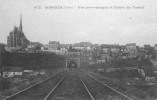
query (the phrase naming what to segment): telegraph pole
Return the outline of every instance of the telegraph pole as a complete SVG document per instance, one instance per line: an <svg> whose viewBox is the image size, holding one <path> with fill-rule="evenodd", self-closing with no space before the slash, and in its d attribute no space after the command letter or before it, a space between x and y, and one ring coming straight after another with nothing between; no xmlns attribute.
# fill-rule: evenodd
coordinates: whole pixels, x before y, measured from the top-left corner
<svg viewBox="0 0 157 100"><path fill-rule="evenodd" d="M0 67L1 69L2 61L2 48L0 44Z"/></svg>
<svg viewBox="0 0 157 100"><path fill-rule="evenodd" d="M0 45L0 74L2 74L2 45Z"/></svg>
<svg viewBox="0 0 157 100"><path fill-rule="evenodd" d="M3 55L2 54L4 50L4 45L2 44L0 44L0 74L2 74L2 69L3 63L2 65L3 61Z"/></svg>

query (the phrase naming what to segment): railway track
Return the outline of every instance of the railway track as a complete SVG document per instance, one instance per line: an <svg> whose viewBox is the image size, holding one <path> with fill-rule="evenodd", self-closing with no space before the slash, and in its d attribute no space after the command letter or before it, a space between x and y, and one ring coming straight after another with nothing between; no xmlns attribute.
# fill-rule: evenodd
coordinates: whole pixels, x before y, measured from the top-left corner
<svg viewBox="0 0 157 100"><path fill-rule="evenodd" d="M91 96L92 100L133 100L133 99L124 94L117 90L111 87L104 83L93 77L89 74L85 73L81 71L80 73L80 77L87 90Z"/></svg>
<svg viewBox="0 0 157 100"><path fill-rule="evenodd" d="M78 72L77 74L81 81L84 86L89 94L92 100L95 100L93 96L89 90L86 85L82 79L79 75Z"/></svg>
<svg viewBox="0 0 157 100"><path fill-rule="evenodd" d="M65 71L49 78L48 78L41 82L30 87L12 95L2 100L101 100L134 100L132 99L120 92L107 85L93 77L88 74L81 71L77 69L73 69L69 71Z"/></svg>
<svg viewBox="0 0 157 100"><path fill-rule="evenodd" d="M71 73L76 73L72 75L75 77L73 78L79 78L79 81L82 81L80 82L75 82L75 86L77 83L77 87L84 91L78 92L78 90L77 89L77 94L74 94L74 92L67 91L69 90L73 90L71 88L72 86L74 90L75 89L72 85L68 86L68 89L67 89L67 85L66 81L71 81L67 84L72 83L73 83L74 79L69 76L71 75L67 75L66 79L60 81L56 86L56 88L51 91L44 100L76 100L133 100L133 99L120 92L105 84L94 78L87 74L80 72L80 70L74 70L76 71L71 71ZM80 97L84 94L86 94L86 96L84 97ZM82 83L83 87L79 86L78 85L78 84L81 85ZM78 98L76 97L79 96ZM70 79L72 80L69 80Z"/></svg>
<svg viewBox="0 0 157 100"><path fill-rule="evenodd" d="M47 100L50 96L52 93L53 92L56 90L61 83L62 81L63 83L63 81L67 75L67 73L55 86L48 94L44 99L45 100Z"/></svg>
<svg viewBox="0 0 157 100"><path fill-rule="evenodd" d="M49 77L42 81L29 87L14 94L10 96L5 97L7 98L1 99L4 100L43 100L44 97L45 99L45 97L58 82L57 80L63 79L61 78L64 77L69 73L67 71L63 71L61 72L60 72L54 75Z"/></svg>
<svg viewBox="0 0 157 100"><path fill-rule="evenodd" d="M76 70L70 70L69 72L63 73L59 73L56 75L41 82L30 87L12 95L2 100L55 100L59 99L66 100L91 100L91 99L90 95L89 95L81 81L79 76L78 75ZM65 92L64 93L67 91L68 92L64 95L61 93ZM54 81L57 80L59 81Z"/></svg>
<svg viewBox="0 0 157 100"><path fill-rule="evenodd" d="M60 81L50 93L46 96L44 100L90 100L92 99L91 96L86 87L77 73L77 69L72 69L66 77L65 77L61 80Z"/></svg>

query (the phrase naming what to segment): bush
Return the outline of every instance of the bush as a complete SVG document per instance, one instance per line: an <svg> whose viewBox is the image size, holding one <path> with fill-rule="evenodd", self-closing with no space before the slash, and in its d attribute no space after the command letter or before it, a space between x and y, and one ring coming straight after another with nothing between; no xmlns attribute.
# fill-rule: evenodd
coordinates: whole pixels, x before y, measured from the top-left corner
<svg viewBox="0 0 157 100"><path fill-rule="evenodd" d="M4 79L0 80L0 82L1 86L0 84L0 90L3 90L9 88L11 84L9 80L5 79Z"/></svg>

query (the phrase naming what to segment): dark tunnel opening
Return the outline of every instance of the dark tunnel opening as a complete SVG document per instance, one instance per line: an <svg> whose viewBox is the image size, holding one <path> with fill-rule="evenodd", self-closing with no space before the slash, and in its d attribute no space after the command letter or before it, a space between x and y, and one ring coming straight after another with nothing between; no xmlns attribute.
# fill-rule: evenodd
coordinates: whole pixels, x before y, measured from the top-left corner
<svg viewBox="0 0 157 100"><path fill-rule="evenodd" d="M77 68L77 65L75 61L71 61L68 65L69 68Z"/></svg>

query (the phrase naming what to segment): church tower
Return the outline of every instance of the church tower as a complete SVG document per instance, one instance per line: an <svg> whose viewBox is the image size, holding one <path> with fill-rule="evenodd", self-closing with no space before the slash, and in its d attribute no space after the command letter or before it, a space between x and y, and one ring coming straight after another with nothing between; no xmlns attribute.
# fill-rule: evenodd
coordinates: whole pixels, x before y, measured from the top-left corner
<svg viewBox="0 0 157 100"><path fill-rule="evenodd" d="M20 32L23 32L22 27L23 29L22 24L22 15L21 13L20 19L20 23L19 28Z"/></svg>
<svg viewBox="0 0 157 100"><path fill-rule="evenodd" d="M22 23L22 15L21 13L20 19L20 23L19 27L16 27L14 24L14 29L10 32L8 38L7 36L7 40L8 48L5 49L10 52L19 50L24 49L26 48L29 43L29 39L28 41L25 35L24 35Z"/></svg>

